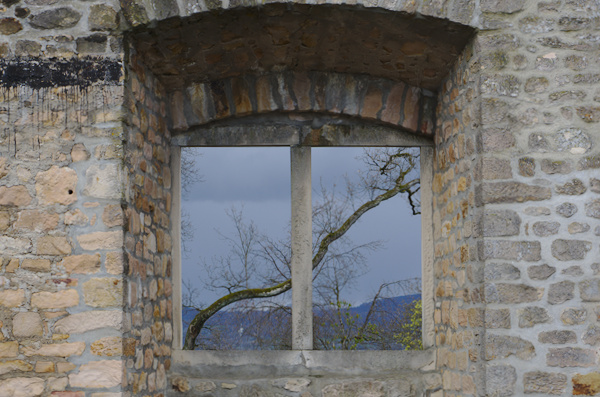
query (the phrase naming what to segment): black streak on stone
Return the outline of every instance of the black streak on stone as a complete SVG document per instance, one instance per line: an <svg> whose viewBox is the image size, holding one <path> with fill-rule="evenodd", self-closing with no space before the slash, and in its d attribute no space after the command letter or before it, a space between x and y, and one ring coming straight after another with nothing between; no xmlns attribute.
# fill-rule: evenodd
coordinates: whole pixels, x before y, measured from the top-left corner
<svg viewBox="0 0 600 397"><path fill-rule="evenodd" d="M43 60L23 59L16 59L12 60L0 60L0 86L5 87L28 86L34 89L71 86L86 87L96 83L102 83L110 85L118 85L122 74L122 63L116 60L102 59Z"/></svg>

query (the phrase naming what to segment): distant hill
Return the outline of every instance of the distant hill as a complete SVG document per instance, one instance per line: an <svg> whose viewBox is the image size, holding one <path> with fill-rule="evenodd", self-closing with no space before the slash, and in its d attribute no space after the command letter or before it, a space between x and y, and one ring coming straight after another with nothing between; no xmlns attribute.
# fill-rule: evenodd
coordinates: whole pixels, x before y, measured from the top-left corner
<svg viewBox="0 0 600 397"><path fill-rule="evenodd" d="M265 310L246 311L232 310L226 310L218 313L207 322L207 329L203 329L200 337L216 340L219 346L213 346L208 348L254 350L259 348L253 336L249 335L247 331L253 328L253 324L260 324L261 333L267 334L272 330L276 330L287 327L285 323L289 322L289 316L281 311L275 314ZM394 313L398 314L398 310L415 301L421 299L420 294L415 294L381 299L377 302L379 315L374 319L373 323L378 324L386 323L385 313ZM360 322L367 314L371 306L371 302L367 302L343 310L350 317ZM183 324L183 337L189 324L198 311L192 307L183 306L182 318ZM318 317L323 314L319 309L315 307L315 316ZM371 349L366 345L360 345L358 349ZM391 349L402 349L402 346L392 346Z"/></svg>

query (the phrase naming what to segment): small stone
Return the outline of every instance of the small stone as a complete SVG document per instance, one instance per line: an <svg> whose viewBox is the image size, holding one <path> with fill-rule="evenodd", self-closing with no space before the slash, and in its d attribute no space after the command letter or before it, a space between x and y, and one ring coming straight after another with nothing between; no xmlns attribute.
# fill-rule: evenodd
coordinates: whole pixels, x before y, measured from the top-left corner
<svg viewBox="0 0 600 397"><path fill-rule="evenodd" d="M19 40L15 47L15 55L23 57L39 57L41 52L42 48L41 44L35 41L29 40Z"/></svg>
<svg viewBox="0 0 600 397"><path fill-rule="evenodd" d="M55 165L48 170L37 174L35 178L36 182L35 187L39 204L57 204L68 205L74 203L77 199L76 189L77 181L77 175L76 171L67 167L60 168Z"/></svg>
<svg viewBox="0 0 600 397"><path fill-rule="evenodd" d="M551 331L541 332L538 336L538 341L542 343L559 344L568 344L577 342L577 337L575 331L560 330L555 331Z"/></svg>
<svg viewBox="0 0 600 397"><path fill-rule="evenodd" d="M84 161L88 160L90 157L90 152L88 151L83 143L77 143L72 147L71 152L71 158L73 162L77 162Z"/></svg>
<svg viewBox="0 0 600 397"><path fill-rule="evenodd" d="M596 365L596 356L593 350L589 350L580 348L568 347L563 348L550 348L546 356L547 365L554 367L591 367Z"/></svg>
<svg viewBox="0 0 600 397"><path fill-rule="evenodd" d="M586 223L574 222L573 222L568 225L568 231L571 235L572 234L584 233L590 230L590 225Z"/></svg>
<svg viewBox="0 0 600 397"><path fill-rule="evenodd" d="M0 306L9 308L13 308L18 307L22 305L25 299L25 292L23 289L13 290L5 289L0 291Z"/></svg>
<svg viewBox="0 0 600 397"><path fill-rule="evenodd" d="M15 315L13 319L13 335L17 338L28 338L35 337L43 335L42 322L39 314L34 312L22 312Z"/></svg>
<svg viewBox="0 0 600 397"><path fill-rule="evenodd" d="M69 242L66 237L43 236L38 239L37 243L37 247L36 251L38 255L66 255L71 254L72 248Z"/></svg>
<svg viewBox="0 0 600 397"><path fill-rule="evenodd" d="M74 27L79 21L81 17L80 13L70 8L64 7L56 8L42 12L36 15L33 15L30 19L30 24L34 27L40 29L62 29Z"/></svg>
<svg viewBox="0 0 600 397"><path fill-rule="evenodd" d="M116 278L95 278L83 283L84 300L86 304L93 307L115 307L121 305L123 297L123 288L121 280Z"/></svg>
<svg viewBox="0 0 600 397"><path fill-rule="evenodd" d="M210 381L205 381L195 384L194 388L194 392L202 393L214 391L216 389L216 385L214 382Z"/></svg>
<svg viewBox="0 0 600 397"><path fill-rule="evenodd" d="M536 236L543 237L553 235L558 233L561 224L557 222L541 221L533 224L532 229Z"/></svg>
<svg viewBox="0 0 600 397"><path fill-rule="evenodd" d="M483 235L484 237L507 236L518 235L520 230L521 219L515 211L509 210L486 210L483 217L482 223Z"/></svg>
<svg viewBox="0 0 600 397"><path fill-rule="evenodd" d="M568 379L566 375L559 373L550 373L538 371L533 372L528 372L524 374L523 383L524 381L524 389L525 393L553 394L558 395L562 394L566 388Z"/></svg>
<svg viewBox="0 0 600 397"><path fill-rule="evenodd" d="M51 293L53 292L39 292L32 294L31 301L32 306L42 309L54 309L71 307L79 305L79 296L76 290L71 289Z"/></svg>
<svg viewBox="0 0 600 397"><path fill-rule="evenodd" d="M587 216L597 219L600 219L600 199L595 199L585 204L585 212Z"/></svg>
<svg viewBox="0 0 600 397"><path fill-rule="evenodd" d="M575 374L572 379L573 387L573 395L587 395L591 396L600 394L600 372L592 372L587 374Z"/></svg>
<svg viewBox="0 0 600 397"><path fill-rule="evenodd" d="M580 282L579 285L580 295L581 299L585 302L600 302L600 278L593 278Z"/></svg>
<svg viewBox="0 0 600 397"><path fill-rule="evenodd" d="M221 388L228 390L234 389L238 386L236 384L230 383L221 383Z"/></svg>
<svg viewBox="0 0 600 397"><path fill-rule="evenodd" d="M88 23L90 30L95 31L110 31L114 30L118 28L118 14L112 7L101 4L97 5L92 5L90 8L90 14L88 18Z"/></svg>
<svg viewBox="0 0 600 397"><path fill-rule="evenodd" d="M550 322L552 319L548 314L547 310L543 308L539 307L526 307L518 310L517 311L519 318L519 328L528 328L532 327L537 324L540 324Z"/></svg>
<svg viewBox="0 0 600 397"><path fill-rule="evenodd" d="M485 352L485 356L486 360L491 360L505 358L514 355L518 358L524 360L530 360L535 354L535 348L531 342L515 336L509 336L488 334L486 335Z"/></svg>
<svg viewBox="0 0 600 397"><path fill-rule="evenodd" d="M526 81L524 90L528 93L536 94L544 92L549 86L549 82L547 78L543 77L532 77Z"/></svg>
<svg viewBox="0 0 600 397"><path fill-rule="evenodd" d="M65 214L64 221L65 225L72 225L83 226L88 224L89 220L89 219L81 210L77 209L74 210L66 213Z"/></svg>
<svg viewBox="0 0 600 397"><path fill-rule="evenodd" d="M550 175L557 174L567 174L571 172L571 166L569 162L563 161L552 161L547 159L543 159L541 163L541 170L545 173Z"/></svg>
<svg viewBox="0 0 600 397"><path fill-rule="evenodd" d="M577 206L571 203L564 203L556 207L556 213L566 218L568 218L572 216L578 211Z"/></svg>
<svg viewBox="0 0 600 397"><path fill-rule="evenodd" d="M561 315L561 320L564 324L569 325L576 325L581 324L586 321L587 315L587 311L584 309L568 308L563 311Z"/></svg>
<svg viewBox="0 0 600 397"><path fill-rule="evenodd" d="M593 326L589 326L587 330L583 336L582 339L585 344L596 346L596 345L600 345L600 327L592 325Z"/></svg>
<svg viewBox="0 0 600 397"><path fill-rule="evenodd" d="M512 178L512 172L511 168L510 161L508 160L493 158L483 158L481 165L481 178L486 180L501 179L508 179Z"/></svg>
<svg viewBox="0 0 600 397"><path fill-rule="evenodd" d="M35 372L40 373L47 373L54 372L55 368L54 362L48 361L37 361L35 367Z"/></svg>
<svg viewBox="0 0 600 397"><path fill-rule="evenodd" d="M519 174L522 176L529 177L533 177L535 174L535 161L533 158L529 157L524 157L526 158L520 158L518 163L519 167Z"/></svg>
<svg viewBox="0 0 600 397"><path fill-rule="evenodd" d="M571 240L559 239L552 242L551 247L552 255L557 259L562 261L579 260L584 259L587 253L591 250L592 245L589 241L575 240Z"/></svg>
<svg viewBox="0 0 600 397"><path fill-rule="evenodd" d="M77 388L109 388L121 385L122 374L123 368L121 360L105 360L103 361L92 361L81 365L78 373L69 375L68 377L70 386Z"/></svg>
<svg viewBox="0 0 600 397"><path fill-rule="evenodd" d="M89 36L77 38L76 43L76 49L79 54L102 53L106 52L106 47L108 39L105 34L94 34Z"/></svg>
<svg viewBox="0 0 600 397"><path fill-rule="evenodd" d="M485 240L478 245L479 255L483 260L492 259L510 260L537 261L541 259L541 246L539 241L518 241L496 240Z"/></svg>
<svg viewBox="0 0 600 397"><path fill-rule="evenodd" d="M33 397L40 396L44 391L45 380L41 378L35 377L26 378L22 377L16 377L4 380L0 380L0 390L2 393L2 397Z"/></svg>
<svg viewBox="0 0 600 397"><path fill-rule="evenodd" d="M584 194L587 190L586 186L585 186L581 180L577 179L573 179L573 180L566 183L562 185L556 185L555 188L557 194L568 195L580 195Z"/></svg>
<svg viewBox="0 0 600 397"><path fill-rule="evenodd" d="M86 274L95 273L100 270L100 254L97 254L91 255L77 255L65 257L58 265L63 266L68 273L73 273Z"/></svg>
<svg viewBox="0 0 600 397"><path fill-rule="evenodd" d="M554 305L563 303L574 298L574 294L575 284L571 281L564 281L552 284L551 284L548 291L548 302Z"/></svg>
<svg viewBox="0 0 600 397"><path fill-rule="evenodd" d="M183 377L174 377L171 382L173 390L175 390L184 393L190 390L190 388L189 383L187 379Z"/></svg>
<svg viewBox="0 0 600 397"><path fill-rule="evenodd" d="M5 35L11 35L16 33L22 30L23 28L21 22L14 18L4 18L0 19L0 34Z"/></svg>
<svg viewBox="0 0 600 397"><path fill-rule="evenodd" d="M485 314L485 327L491 329L498 328L511 329L510 311L509 309L486 309Z"/></svg>
<svg viewBox="0 0 600 397"><path fill-rule="evenodd" d="M586 107L580 107L576 108L577 115L585 122L590 123L595 123L600 121L600 107L593 107L590 106Z"/></svg>
<svg viewBox="0 0 600 397"><path fill-rule="evenodd" d="M59 320L55 323L54 330L55 333L70 334L79 334L98 329L109 328L120 330L122 326L123 312L119 310L112 310L108 311L88 311L76 314L73 314Z"/></svg>
<svg viewBox="0 0 600 397"><path fill-rule="evenodd" d="M600 193L600 179L592 178L590 180L590 190L595 193Z"/></svg>
<svg viewBox="0 0 600 397"><path fill-rule="evenodd" d="M533 133L529 135L528 141L528 145L531 150L537 152L547 152L551 150L550 144L545 136L537 133Z"/></svg>
<svg viewBox="0 0 600 397"><path fill-rule="evenodd" d="M497 365L487 367L486 372L486 385L487 395L500 397L505 396L510 396L514 394L515 384L517 380L517 376L515 368L509 365Z"/></svg>

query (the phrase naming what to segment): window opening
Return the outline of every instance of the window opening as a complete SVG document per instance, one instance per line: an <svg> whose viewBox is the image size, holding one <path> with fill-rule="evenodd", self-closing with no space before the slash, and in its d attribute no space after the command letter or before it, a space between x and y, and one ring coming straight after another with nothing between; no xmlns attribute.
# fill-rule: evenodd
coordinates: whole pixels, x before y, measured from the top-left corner
<svg viewBox="0 0 600 397"><path fill-rule="evenodd" d="M273 298L243 301L227 308L209 320L197 341L200 348L213 349L283 349L292 347L306 349L402 349L399 333L383 328L384 324L410 321L410 317L398 315L402 310L407 311L413 301L397 297L409 295L413 299L420 297L420 218L411 215L405 197L397 196L372 210L350 229L346 237L356 242L337 242L331 245L327 261L333 264L315 272L319 274L309 286L314 287L313 302L306 313L299 313L304 320L313 318L315 344L311 346L313 336L302 330L304 341L295 347L291 336L294 321L290 317L292 300L290 291ZM289 251L290 197L289 148L184 148L182 155L183 170L182 229L184 246L183 261L183 338L195 311L190 306L213 301L224 295L206 289L207 284L218 285L216 274L229 275L226 281L233 285L228 292L239 289L245 278L251 288L251 276L235 278L231 272L224 271L234 265L224 257L227 249L236 246L239 258L241 238L255 238L255 249L247 249L246 253L258 261L280 261L271 270L278 274L280 280L289 277ZM312 210L318 213L313 230L322 229L324 219L343 216L335 201L340 199L347 212L352 206L347 197L360 195L356 167L357 157L365 156L362 148L308 148L312 166ZM355 279L345 281L341 293L334 299L325 291L332 281L350 275L342 275L343 270L353 270ZM189 158L196 159L198 171L191 176L192 188L186 169ZM387 240L388 250L370 250L378 244L369 242L380 239ZM186 241L186 229L190 228L189 221L195 226L194 242ZM418 149L411 149L417 165L410 178L418 178ZM203 254L220 246L223 258ZM205 257L205 266L190 266L198 256ZM345 191L344 173L354 186L353 191ZM372 263L382 263L379 270L363 272ZM368 311L372 323L362 325ZM384 286L381 290L382 274L386 274ZM275 248L276 239L284 240ZM227 168L234 176L225 176ZM378 291L378 300L371 299ZM194 282L200 277L204 279L199 283ZM311 259L316 248L311 248ZM419 201L416 194L412 201ZM262 201L267 205L256 205ZM302 170L300 177L306 176Z"/></svg>

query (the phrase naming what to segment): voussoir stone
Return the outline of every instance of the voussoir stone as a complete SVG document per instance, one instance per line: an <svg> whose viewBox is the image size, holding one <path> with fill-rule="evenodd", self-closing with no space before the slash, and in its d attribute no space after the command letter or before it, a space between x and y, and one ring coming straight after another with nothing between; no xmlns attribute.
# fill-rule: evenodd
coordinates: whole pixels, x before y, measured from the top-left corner
<svg viewBox="0 0 600 397"><path fill-rule="evenodd" d="M67 167L59 167L55 165L46 171L40 172L36 175L36 182L35 187L39 204L57 204L68 205L74 203L77 199L76 189L77 183L77 174L75 170Z"/></svg>
<svg viewBox="0 0 600 397"><path fill-rule="evenodd" d="M600 372L592 372L587 374L575 374L572 379L573 387L573 395L587 395L591 396L600 394Z"/></svg>
<svg viewBox="0 0 600 397"><path fill-rule="evenodd" d="M18 377L14 378L10 378L5 380L0 380L0 392L2 397L33 397L41 395L44 391L45 380L41 378L35 377L28 378L24 377Z"/></svg>
<svg viewBox="0 0 600 397"><path fill-rule="evenodd" d="M548 366L557 367L590 367L595 366L597 361L595 351L591 350L573 347L567 347L563 348L551 348L546 356L546 361Z"/></svg>
<svg viewBox="0 0 600 397"><path fill-rule="evenodd" d="M519 319L519 328L528 328L532 327L537 324L546 323L551 321L552 319L549 315L547 309L540 307L526 307L518 310L517 311Z"/></svg>
<svg viewBox="0 0 600 397"><path fill-rule="evenodd" d="M105 328L113 328L118 330L122 328L123 315L123 311L113 310L108 311L89 311L70 315L57 321L54 326L54 332L65 334L75 334L87 332L93 330Z"/></svg>
<svg viewBox="0 0 600 397"><path fill-rule="evenodd" d="M539 393L559 395L563 393L567 385L567 376L560 373L550 373L538 371L533 372L528 372L524 374L523 382L524 384L525 393Z"/></svg>
<svg viewBox="0 0 600 397"><path fill-rule="evenodd" d="M486 381L487 395L500 397L513 395L516 381L517 381L517 376L515 368L509 365L497 365L487 367L486 372Z"/></svg>
<svg viewBox="0 0 600 397"><path fill-rule="evenodd" d="M556 330L554 331L549 331L541 332L538 336L538 341L542 343L557 344L562 344L577 343L577 337L575 331L563 330Z"/></svg>
<svg viewBox="0 0 600 397"><path fill-rule="evenodd" d="M79 305L79 296L76 290L71 289L55 292L46 292L46 291L34 293L31 298L31 302L32 306L43 309L53 309L70 307Z"/></svg>
<svg viewBox="0 0 600 397"><path fill-rule="evenodd" d="M81 365L78 373L69 375L69 383L71 387L80 388L109 388L117 386L121 384L122 372L122 364L121 360L105 360L101 361L93 361Z"/></svg>
<svg viewBox="0 0 600 397"><path fill-rule="evenodd" d="M555 305L563 303L574 298L575 283L571 281L562 281L557 283L551 284L548 290L548 303Z"/></svg>
<svg viewBox="0 0 600 397"><path fill-rule="evenodd" d="M487 334L486 336L485 349L485 356L486 360L491 360L505 358L514 355L520 359L525 360L531 359L535 354L535 348L532 343L524 339L514 336L510 336Z"/></svg>
<svg viewBox="0 0 600 397"><path fill-rule="evenodd" d="M579 260L584 259L587 253L591 250L592 246L591 242L579 240L573 240L557 239L552 242L551 247L551 251L553 256L557 259L562 261Z"/></svg>
<svg viewBox="0 0 600 397"><path fill-rule="evenodd" d="M81 18L81 14L73 9L66 7L61 7L45 11L35 15L30 18L30 24L34 27L40 29L61 29L75 27Z"/></svg>
<svg viewBox="0 0 600 397"><path fill-rule="evenodd" d="M39 314L34 312L23 312L16 314L13 318L13 335L18 338L27 338L39 336L42 336L43 332L42 323L41 318Z"/></svg>

